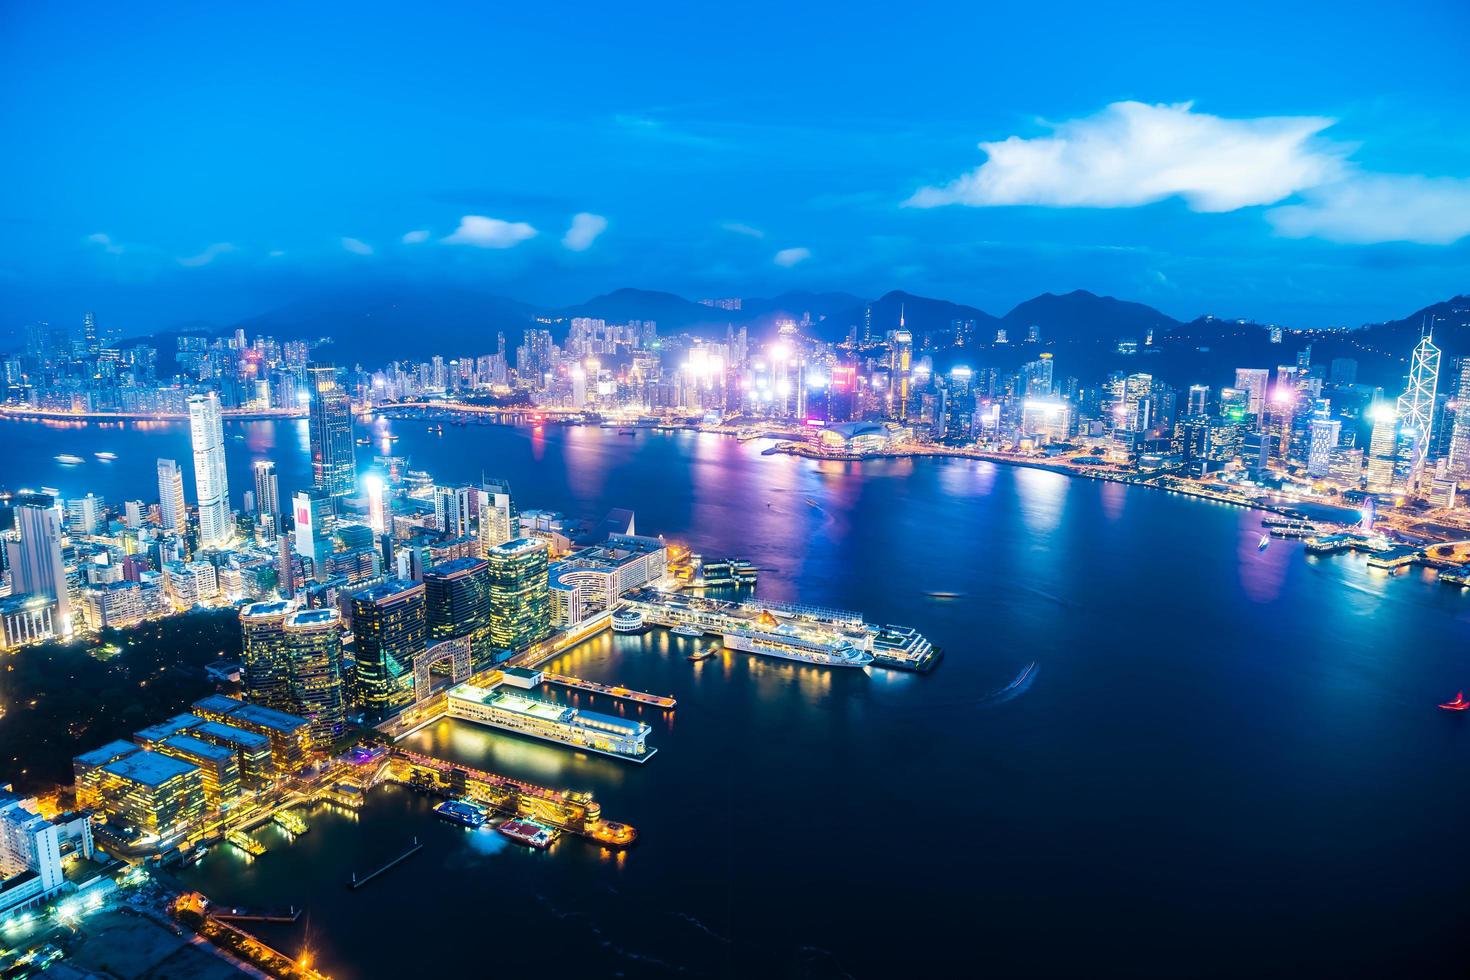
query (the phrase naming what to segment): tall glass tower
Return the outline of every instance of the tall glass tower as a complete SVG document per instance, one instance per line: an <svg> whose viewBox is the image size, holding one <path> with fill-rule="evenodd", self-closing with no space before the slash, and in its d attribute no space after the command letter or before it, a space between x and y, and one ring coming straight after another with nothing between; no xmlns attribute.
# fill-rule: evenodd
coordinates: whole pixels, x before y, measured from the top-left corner
<svg viewBox="0 0 1470 980"><path fill-rule="evenodd" d="M334 366L316 364L307 369L309 389L309 441L312 460L314 487L328 494L333 499L334 511L341 500L356 491L356 469L350 396L338 381Z"/></svg>
<svg viewBox="0 0 1470 980"><path fill-rule="evenodd" d="M550 630L550 599L548 575L548 554L545 542L521 537L489 549L486 555L490 576L491 637L496 649L519 650L544 638Z"/></svg>
<svg viewBox="0 0 1470 980"><path fill-rule="evenodd" d="M199 543L201 548L225 545L232 536L221 409L217 394L211 393L191 395L188 402L199 512Z"/></svg>
<svg viewBox="0 0 1470 980"><path fill-rule="evenodd" d="M1407 489L1414 492L1423 483L1434 417L1441 352L1432 341L1432 333L1425 333L1413 351L1408 386L1397 402L1397 411L1404 435L1412 440L1408 485Z"/></svg>
<svg viewBox="0 0 1470 980"><path fill-rule="evenodd" d="M182 473L177 462L171 459L159 458L157 462L157 466L160 508L160 518L163 529L172 533L182 533L187 527L187 518Z"/></svg>
<svg viewBox="0 0 1470 980"><path fill-rule="evenodd" d="M426 628L425 584L392 579L352 595L353 627L356 647L358 703L370 712L384 712L407 706L412 700L413 666L426 649Z"/></svg>

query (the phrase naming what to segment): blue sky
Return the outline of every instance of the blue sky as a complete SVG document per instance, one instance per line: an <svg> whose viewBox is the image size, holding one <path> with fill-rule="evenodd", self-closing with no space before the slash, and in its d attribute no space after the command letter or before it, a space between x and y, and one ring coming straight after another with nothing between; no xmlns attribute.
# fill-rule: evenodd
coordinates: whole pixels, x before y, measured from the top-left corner
<svg viewBox="0 0 1470 980"><path fill-rule="evenodd" d="M565 303L625 284L702 296L835 288L872 296L895 287L976 304L997 313L1038 292L1083 288L1150 303L1180 318L1208 312L1312 326L1390 318L1470 288L1470 7L1462 3L1308 3L1016 5L751 2L743 4L511 4L5 5L0 18L0 133L0 326L78 319L85 308L133 331L194 319L228 322L321 288L396 281L473 287L538 302Z"/></svg>

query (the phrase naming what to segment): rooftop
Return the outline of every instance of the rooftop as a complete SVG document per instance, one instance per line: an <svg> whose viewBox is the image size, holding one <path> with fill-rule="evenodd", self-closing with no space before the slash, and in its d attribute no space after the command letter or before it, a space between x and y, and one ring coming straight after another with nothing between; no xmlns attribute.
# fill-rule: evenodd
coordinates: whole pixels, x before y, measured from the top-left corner
<svg viewBox="0 0 1470 980"><path fill-rule="evenodd" d="M85 766L92 767L100 766L119 758L140 751L139 746L132 742L121 740L116 740L105 745L75 757L75 761Z"/></svg>
<svg viewBox="0 0 1470 980"><path fill-rule="evenodd" d="M158 786L198 768L190 763L148 750L141 750L113 761L102 767L104 772L150 786Z"/></svg>
<svg viewBox="0 0 1470 980"><path fill-rule="evenodd" d="M196 735L209 737L244 747L265 748L269 747L269 738L257 733L218 722L205 722L191 731Z"/></svg>
<svg viewBox="0 0 1470 980"><path fill-rule="evenodd" d="M225 746L217 745L187 734L179 734L166 739L160 744L181 753L219 762L227 761L234 758L233 750Z"/></svg>
<svg viewBox="0 0 1470 980"><path fill-rule="evenodd" d="M276 730L288 734L293 734L310 723L305 719L262 706L246 704L232 712L233 718Z"/></svg>
<svg viewBox="0 0 1470 980"><path fill-rule="evenodd" d="M153 742L160 741L187 729L195 727L204 720L197 716L185 713L177 715L161 723L149 726L134 733L134 738L142 742Z"/></svg>

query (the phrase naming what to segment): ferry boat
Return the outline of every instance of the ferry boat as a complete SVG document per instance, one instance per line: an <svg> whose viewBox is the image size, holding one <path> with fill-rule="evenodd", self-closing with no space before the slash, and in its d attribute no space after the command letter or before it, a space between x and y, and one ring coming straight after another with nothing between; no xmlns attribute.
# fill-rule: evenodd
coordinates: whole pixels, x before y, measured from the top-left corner
<svg viewBox="0 0 1470 980"><path fill-rule="evenodd" d="M504 822L496 829L512 840L533 848L543 850L550 846L556 839L559 833L556 829L526 818L516 818Z"/></svg>
<svg viewBox="0 0 1470 980"><path fill-rule="evenodd" d="M686 624L672 628L671 632L676 635L687 637L702 637L705 631L698 627Z"/></svg>
<svg viewBox="0 0 1470 980"><path fill-rule="evenodd" d="M57 462L68 465L74 465L84 463L84 458L71 454L57 454L54 458Z"/></svg>
<svg viewBox="0 0 1470 980"><path fill-rule="evenodd" d="M371 444L371 440L366 437L362 437L355 440L356 445L363 446L367 446Z"/></svg>
<svg viewBox="0 0 1470 980"><path fill-rule="evenodd" d="M94 455L97 459L105 461L114 461L118 458L117 454L109 451L99 451L94 453Z"/></svg>
<svg viewBox="0 0 1470 980"><path fill-rule="evenodd" d="M714 657L718 651L718 646L712 645L703 651L692 653L688 655L687 659L692 662L700 662Z"/></svg>
<svg viewBox="0 0 1470 980"><path fill-rule="evenodd" d="M434 807L434 813L442 819L473 829L477 829L484 825L487 819L485 811L479 806L464 800L447 800Z"/></svg>
<svg viewBox="0 0 1470 980"><path fill-rule="evenodd" d="M963 597L964 593L951 591L940 591L932 590L925 593L928 597L938 599L957 599Z"/></svg>
<svg viewBox="0 0 1470 980"><path fill-rule="evenodd" d="M1464 711L1470 708L1470 701L1466 701L1463 691L1458 693L1455 699L1449 702L1440 704L1438 707L1445 710L1454 711Z"/></svg>

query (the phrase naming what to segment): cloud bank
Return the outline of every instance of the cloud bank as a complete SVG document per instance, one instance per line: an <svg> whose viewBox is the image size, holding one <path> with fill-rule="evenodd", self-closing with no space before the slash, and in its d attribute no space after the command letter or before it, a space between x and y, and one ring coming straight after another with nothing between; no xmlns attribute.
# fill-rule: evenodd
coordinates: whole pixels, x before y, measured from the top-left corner
<svg viewBox="0 0 1470 980"><path fill-rule="evenodd" d="M178 259L179 264L186 267L198 267L207 265L220 255L236 251L236 246L229 242L220 242L211 244L198 254L192 256L182 257Z"/></svg>
<svg viewBox="0 0 1470 980"><path fill-rule="evenodd" d="M784 268L790 268L810 258L811 254L810 249L803 247L784 248L776 253L773 260L775 264Z"/></svg>
<svg viewBox="0 0 1470 980"><path fill-rule="evenodd" d="M353 254L366 256L374 253L373 247L362 240L350 237L342 237L339 241L345 250Z"/></svg>
<svg viewBox="0 0 1470 980"><path fill-rule="evenodd" d="M499 219L476 215L464 215L456 231L441 240L446 243L471 245L482 248L503 249L510 248L537 235L537 230L525 222L509 222Z"/></svg>
<svg viewBox="0 0 1470 980"><path fill-rule="evenodd" d="M401 241L405 244L419 244L427 241L430 236L430 232L426 229L421 229L408 232L403 235Z"/></svg>
<svg viewBox="0 0 1470 980"><path fill-rule="evenodd" d="M569 229L562 239L562 245L569 250L579 252L587 250L609 225L607 219L600 215L584 212L575 215Z"/></svg>

